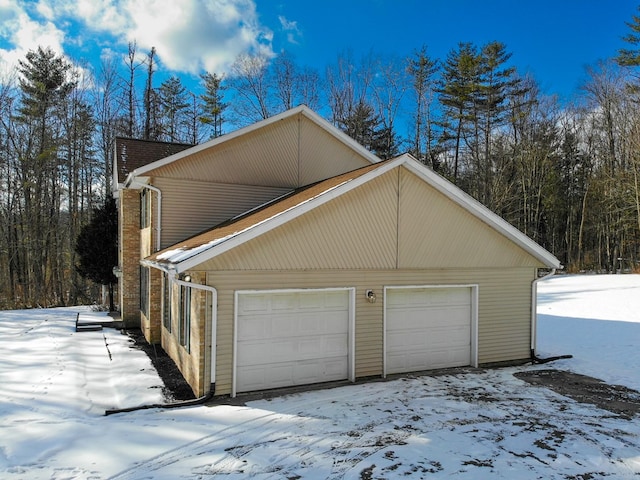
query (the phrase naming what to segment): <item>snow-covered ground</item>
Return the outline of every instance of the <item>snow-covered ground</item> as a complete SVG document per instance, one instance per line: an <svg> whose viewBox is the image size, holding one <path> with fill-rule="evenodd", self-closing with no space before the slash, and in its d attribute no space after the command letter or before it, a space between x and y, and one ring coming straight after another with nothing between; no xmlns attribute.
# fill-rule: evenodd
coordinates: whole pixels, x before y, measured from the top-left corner
<svg viewBox="0 0 640 480"><path fill-rule="evenodd" d="M245 406L202 406L177 409L152 409L103 417L105 409L161 402L161 382L144 352L130 348L129 339L115 330L75 333L75 308L0 312L0 479L162 479L199 478L310 479L446 478L475 479L557 479L636 478L640 473L640 423L569 399L547 389L527 384L513 377L513 373L540 368L563 368L640 390L640 275L606 276L558 276L539 283L538 353L542 356L572 354L574 358L540 366L524 366L440 376L426 376L342 387L250 402Z"/></svg>

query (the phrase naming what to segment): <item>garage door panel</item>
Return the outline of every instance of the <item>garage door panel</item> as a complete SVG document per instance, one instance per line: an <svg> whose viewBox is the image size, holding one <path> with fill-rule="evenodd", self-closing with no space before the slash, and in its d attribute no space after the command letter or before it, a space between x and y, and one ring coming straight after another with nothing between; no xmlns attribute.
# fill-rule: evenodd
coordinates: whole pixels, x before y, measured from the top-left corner
<svg viewBox="0 0 640 480"><path fill-rule="evenodd" d="M324 332L333 332L343 334L347 334L349 327L349 317L348 312L342 311L338 313L334 313L329 311L330 312L326 312L327 317L322 324L325 328Z"/></svg>
<svg viewBox="0 0 640 480"><path fill-rule="evenodd" d="M255 317L247 317L246 321L238 325L238 334L240 337L248 339L253 338L262 338L270 334L270 327L267 322L265 318Z"/></svg>
<svg viewBox="0 0 640 480"><path fill-rule="evenodd" d="M238 311L239 315L254 312L265 312L267 308L268 302L268 297L265 295L251 295L244 298L242 303L238 305Z"/></svg>
<svg viewBox="0 0 640 480"><path fill-rule="evenodd" d="M330 335L317 338L280 339L267 343L261 340L255 341L246 341L242 342L242 348L237 351L237 365L248 365L255 361L256 358L268 358L274 361L297 361L311 359L321 359L325 357L342 356L348 355L348 344L343 335Z"/></svg>
<svg viewBox="0 0 640 480"><path fill-rule="evenodd" d="M348 375L348 362L343 359L325 359L321 362L313 361L303 361L296 363L279 363L256 366L239 366L237 370L237 376L242 379L243 391L259 390L264 389L264 385L269 385L269 388L274 388L342 380Z"/></svg>
<svg viewBox="0 0 640 480"><path fill-rule="evenodd" d="M468 326L469 320L471 313L469 305L446 308L442 307L436 308L426 308L422 309L416 308L406 309L408 308L397 307L393 310L398 314L394 318L394 329L412 329L421 328L425 321L425 317L428 317L429 324L435 326L443 326L447 327L455 325L461 325Z"/></svg>
<svg viewBox="0 0 640 480"><path fill-rule="evenodd" d="M414 371L470 365L471 361L471 289L467 287L437 288L389 289L387 293L386 314L386 373L402 373Z"/></svg>
<svg viewBox="0 0 640 480"><path fill-rule="evenodd" d="M325 336L324 339L325 342L324 345L323 355L328 356L348 356L348 342L345 343L345 337L343 333L339 335Z"/></svg>
<svg viewBox="0 0 640 480"><path fill-rule="evenodd" d="M457 288L453 289L445 288L419 288L401 289L393 290L393 294L387 298L387 305L392 307L395 306L401 306L405 308L417 307L421 309L425 307L463 305L468 304L469 298L469 292L467 288Z"/></svg>
<svg viewBox="0 0 640 480"><path fill-rule="evenodd" d="M348 313L340 312L340 315L325 312L326 318L320 321L317 315L305 314L286 314L281 315L265 314L243 315L243 322L238 324L238 337L245 339L262 339L305 336L313 334L332 333L348 334Z"/></svg>
<svg viewBox="0 0 640 480"><path fill-rule="evenodd" d="M295 337L299 331L299 327L297 319L292 315L282 315L278 316L270 316L265 319L265 323L268 325L267 330L267 338Z"/></svg>
<svg viewBox="0 0 640 480"><path fill-rule="evenodd" d="M421 352L405 352L401 354L392 355L388 355L387 360L388 363L387 368L389 373L402 373L413 372L443 368L451 368L457 366L465 366L469 365L469 357L467 347L460 350L434 351L430 352L426 355Z"/></svg>
<svg viewBox="0 0 640 480"><path fill-rule="evenodd" d="M269 303L269 311L278 312L287 312L293 309L298 307L298 299L287 293L288 294L273 294Z"/></svg>
<svg viewBox="0 0 640 480"><path fill-rule="evenodd" d="M236 354L236 391L248 391L345 379L349 377L349 342L350 296L348 290L310 292L306 291L274 292L270 294L252 293L240 294L238 304ZM245 309L245 303L251 307ZM255 307L261 306L262 310Z"/></svg>

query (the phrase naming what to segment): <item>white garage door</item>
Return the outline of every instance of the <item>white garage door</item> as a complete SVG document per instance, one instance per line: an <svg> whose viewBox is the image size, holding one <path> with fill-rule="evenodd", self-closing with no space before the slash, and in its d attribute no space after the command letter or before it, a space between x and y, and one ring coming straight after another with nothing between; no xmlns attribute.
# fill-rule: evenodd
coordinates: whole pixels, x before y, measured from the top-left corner
<svg viewBox="0 0 640 480"><path fill-rule="evenodd" d="M238 292L236 333L235 392L242 392L347 379L349 378L349 355L350 290L310 290L255 292Z"/></svg>
<svg viewBox="0 0 640 480"><path fill-rule="evenodd" d="M473 364L471 355L472 333L472 287L424 288L414 288L388 288L386 295L386 320L385 324L386 346L385 371L389 374L469 365Z"/></svg>

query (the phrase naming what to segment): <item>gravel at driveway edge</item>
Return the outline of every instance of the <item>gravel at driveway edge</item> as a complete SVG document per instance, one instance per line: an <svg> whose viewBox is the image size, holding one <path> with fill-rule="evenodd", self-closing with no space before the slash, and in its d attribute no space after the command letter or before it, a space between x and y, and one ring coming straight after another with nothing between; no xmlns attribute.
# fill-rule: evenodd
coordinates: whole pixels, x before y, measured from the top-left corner
<svg viewBox="0 0 640 480"><path fill-rule="evenodd" d="M630 419L640 413L640 392L620 385L611 385L595 378L566 371L553 369L533 370L515 373L514 376L532 385L541 386L581 403L591 404L603 409Z"/></svg>

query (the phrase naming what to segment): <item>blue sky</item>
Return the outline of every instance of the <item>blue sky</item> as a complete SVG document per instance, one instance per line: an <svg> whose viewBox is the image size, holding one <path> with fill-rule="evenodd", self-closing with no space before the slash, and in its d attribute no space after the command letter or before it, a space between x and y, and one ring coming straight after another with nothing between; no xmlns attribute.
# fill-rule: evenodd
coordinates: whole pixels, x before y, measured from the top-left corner
<svg viewBox="0 0 640 480"><path fill-rule="evenodd" d="M323 70L342 52L350 50L356 59L368 53L405 57L426 44L431 57L443 59L460 42L472 42L479 46L494 40L503 42L513 55L511 61L521 74L529 73L537 79L545 93L559 95L562 100L570 100L585 77L584 67L615 56L624 43L621 39L629 30L625 23L638 13L639 0L242 0L0 0L0 69L6 72L30 49L45 45L78 61L97 63L101 57L126 55L128 41L136 40L139 50L145 52L155 45L164 70L176 73L196 75L205 70L224 74L238 53L261 51L270 55L284 49L293 53L298 64Z"/></svg>

